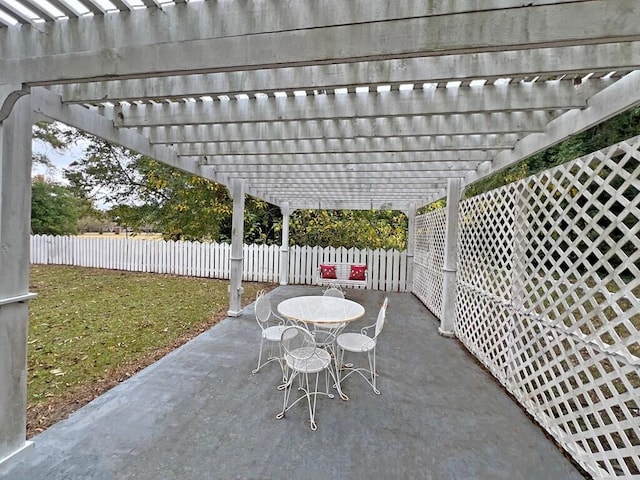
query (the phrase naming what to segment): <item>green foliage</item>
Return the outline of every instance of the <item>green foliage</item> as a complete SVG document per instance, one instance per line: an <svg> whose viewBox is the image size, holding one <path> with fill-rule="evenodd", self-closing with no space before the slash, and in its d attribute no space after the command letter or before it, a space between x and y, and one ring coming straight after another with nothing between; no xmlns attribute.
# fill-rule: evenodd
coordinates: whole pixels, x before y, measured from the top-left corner
<svg viewBox="0 0 640 480"><path fill-rule="evenodd" d="M280 208L262 200L252 197L247 197L245 203L244 232L245 242L252 244L279 244L281 240L282 214ZM230 224L228 233L230 238Z"/></svg>
<svg viewBox="0 0 640 480"><path fill-rule="evenodd" d="M551 168L587 154L601 149L626 139L640 134L640 106L629 110L586 131L572 136L561 143L481 180L469 186L465 191L465 197L468 198L522 179L541 171Z"/></svg>
<svg viewBox="0 0 640 480"><path fill-rule="evenodd" d="M30 304L29 337L28 401L30 406L84 385L88 385L123 368L130 362L135 362L157 351L165 351L180 343L180 339L200 331L212 324L226 312L228 298L227 281L60 266L31 266L30 289L39 294ZM264 284L243 282L245 303L251 301Z"/></svg>
<svg viewBox="0 0 640 480"><path fill-rule="evenodd" d="M61 235L75 234L77 230L77 202L72 193L65 187L52 183L48 183L41 178L36 178L32 184L31 225L32 234Z"/></svg>
<svg viewBox="0 0 640 480"><path fill-rule="evenodd" d="M146 207L153 207L153 222L166 239L200 240L202 239L215 240L219 238L222 229L231 223L232 204L225 187L207 179L195 176L147 158L143 157L136 166L148 191L156 193L155 197L147 195Z"/></svg>
<svg viewBox="0 0 640 480"><path fill-rule="evenodd" d="M394 249L402 250L406 248L406 241L407 219L403 213L394 211L356 211L344 210L338 211L318 210L300 210L293 213L290 221L291 243L295 245L316 245L324 247L328 246L349 248Z"/></svg>
<svg viewBox="0 0 640 480"><path fill-rule="evenodd" d="M418 215L422 215L435 210L441 209L445 207L446 207L447 201L446 203L446 198L443 198L422 207L418 209L417 214Z"/></svg>
<svg viewBox="0 0 640 480"><path fill-rule="evenodd" d="M223 186L200 177L189 174L118 146L99 139L93 139L87 149L83 158L71 164L64 175L78 196L114 205L110 212L122 225L138 229L151 225L164 234L166 239L182 240L218 239L222 230L231 222L232 206L226 190Z"/></svg>
<svg viewBox="0 0 640 480"><path fill-rule="evenodd" d="M92 137L83 158L71 164L64 174L77 197L110 204L109 216L125 227L140 231L150 226L168 239L230 241L232 228L232 201L225 187L214 182L187 173L126 149ZM381 211L377 212L357 211L297 211L291 217L291 243L296 244L366 248L405 249L407 218L399 212ZM248 243L271 244L280 243L282 216L278 207L248 196L245 203L244 241Z"/></svg>

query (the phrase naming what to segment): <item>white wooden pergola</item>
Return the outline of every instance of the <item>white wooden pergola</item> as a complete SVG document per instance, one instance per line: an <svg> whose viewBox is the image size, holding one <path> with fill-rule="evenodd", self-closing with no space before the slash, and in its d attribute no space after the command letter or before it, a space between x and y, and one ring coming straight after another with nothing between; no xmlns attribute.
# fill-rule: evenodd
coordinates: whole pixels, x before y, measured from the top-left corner
<svg viewBox="0 0 640 480"><path fill-rule="evenodd" d="M410 227L408 254L411 259L415 210L448 194L450 222L444 280L455 284L455 228L458 195L463 187L640 103L640 3L636 0L496 0L470 1L304 0L206 1L118 0L0 0L0 466L25 451L26 345L28 306L31 128L35 120L59 121L229 187L234 202L230 315L240 314L243 210L245 192L279 206L284 214L283 255L288 249L288 215L295 209L394 209L407 213ZM452 312L455 297L443 299L446 312ZM443 320L443 334L451 331Z"/></svg>

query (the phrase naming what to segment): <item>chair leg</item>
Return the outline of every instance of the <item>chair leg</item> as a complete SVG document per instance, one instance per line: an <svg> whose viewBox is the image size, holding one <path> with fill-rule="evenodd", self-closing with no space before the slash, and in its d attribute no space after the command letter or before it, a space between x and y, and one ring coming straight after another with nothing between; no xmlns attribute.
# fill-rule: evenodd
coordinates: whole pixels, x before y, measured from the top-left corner
<svg viewBox="0 0 640 480"><path fill-rule="evenodd" d="M287 378L287 368L283 361L282 346L280 342L273 342L269 341L269 356L265 362L261 363L263 353L264 343L264 338L261 338L260 350L259 351L258 365L256 369L252 370L253 374L257 373L260 369L269 363L273 361L277 361L281 369L283 382L286 382ZM279 344L278 345L278 355L275 354L275 343Z"/></svg>
<svg viewBox="0 0 640 480"><path fill-rule="evenodd" d="M315 421L316 404L318 395L326 395L330 398L335 398L329 391L329 373L328 366L325 370L325 392L318 392L320 372L315 373L315 387L312 391L309 379L309 374L295 371L292 373L287 382L279 387L285 389L283 405L283 410L275 416L278 419L283 419L287 411L300 401L306 398L309 416L311 430L317 430L317 425ZM298 376L298 390L304 393L289 404L292 387L296 376Z"/></svg>
<svg viewBox="0 0 640 480"><path fill-rule="evenodd" d="M286 411L291 407L288 404L289 399L293 382L298 372L294 371L285 383L278 388L284 389L284 394L283 407L282 411L278 414L276 416L277 419L281 419L284 418Z"/></svg>
<svg viewBox="0 0 640 480"><path fill-rule="evenodd" d="M252 371L253 374L257 373L260 369L262 365L261 364L262 353L264 340L264 337L261 337L260 347L259 351L259 355L257 368Z"/></svg>
<svg viewBox="0 0 640 480"><path fill-rule="evenodd" d="M342 373L344 364L343 362L344 360L344 355L345 351L337 345L336 373L336 383L337 383L336 387L340 392L341 390Z"/></svg>
<svg viewBox="0 0 640 480"><path fill-rule="evenodd" d="M319 379L319 375L317 372L315 375L315 388L313 394L313 404L311 399L312 393L310 389L309 380L309 375L305 373L306 393L308 406L310 418L310 424L311 430L317 430L317 425L315 422L315 416L316 404L318 388Z"/></svg>
<svg viewBox="0 0 640 480"><path fill-rule="evenodd" d="M376 368L375 347L373 350L368 352L369 366L371 374L371 381L370 383L373 389L374 393L379 395L380 391L377 389L376 382L377 376L376 372Z"/></svg>
<svg viewBox="0 0 640 480"><path fill-rule="evenodd" d="M379 395L381 393L377 388L376 381L377 373L376 375L375 347L372 350L367 352L369 368L353 366L351 363L347 364L344 364L344 350L339 348L340 355L338 371L339 384L353 373L357 373L367 381L367 382L372 388L375 394ZM346 371L346 375L342 373Z"/></svg>

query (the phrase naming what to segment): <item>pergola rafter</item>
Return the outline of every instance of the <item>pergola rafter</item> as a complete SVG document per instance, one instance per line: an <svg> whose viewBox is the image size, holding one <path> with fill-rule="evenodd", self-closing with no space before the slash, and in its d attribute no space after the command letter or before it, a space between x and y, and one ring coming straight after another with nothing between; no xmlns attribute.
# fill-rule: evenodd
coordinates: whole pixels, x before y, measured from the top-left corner
<svg viewBox="0 0 640 480"><path fill-rule="evenodd" d="M461 115L437 115L426 117L415 117L400 116L385 118L358 118L348 119L293 121L258 122L250 124L219 124L148 127L136 129L143 135L149 137L150 142L166 144L233 141L250 141L336 139L341 140L346 139L433 136L437 137L449 135L464 136L480 136L485 139L491 139L490 135L513 133L517 135L543 131L546 124L555 117L549 112L483 113Z"/></svg>
<svg viewBox="0 0 640 480"><path fill-rule="evenodd" d="M476 135L466 136L461 135L435 136L390 137L329 139L279 140L264 141L212 142L174 142L178 155L240 155L244 156L280 154L333 153L416 152L438 152L444 154L438 158L444 160L448 155L450 160L461 160L458 156L450 157L450 152L482 150L493 150L510 149L518 138L516 134L499 134L492 137ZM420 155L420 161L427 161L431 157Z"/></svg>
<svg viewBox="0 0 640 480"><path fill-rule="evenodd" d="M274 119L281 121L308 120L326 120L330 119L438 115L476 113L543 111L558 111L584 107L591 96L611 82L602 80L591 80L578 87L569 82L551 82L526 84L457 88L440 88L380 93L367 93L351 95L318 95L301 97L241 99L235 101L215 102L196 101L161 104L121 105L115 108L113 114L117 126L134 127L178 125L268 122Z"/></svg>
<svg viewBox="0 0 640 480"><path fill-rule="evenodd" d="M443 85L452 82L486 82L490 84L498 79L507 78L531 82L541 79L571 75L579 79L589 76L599 78L612 72L633 70L640 66L640 42L619 43L452 55L359 62L355 64L337 64L190 75L128 80L66 84L52 87L68 103L100 104L106 101L113 102L145 100L162 101L166 98L190 98L247 95L262 95L273 96L275 92L322 91L331 94L338 88L354 89L359 86L368 86L372 92L378 87L387 86L393 91L406 84L421 85L425 83Z"/></svg>

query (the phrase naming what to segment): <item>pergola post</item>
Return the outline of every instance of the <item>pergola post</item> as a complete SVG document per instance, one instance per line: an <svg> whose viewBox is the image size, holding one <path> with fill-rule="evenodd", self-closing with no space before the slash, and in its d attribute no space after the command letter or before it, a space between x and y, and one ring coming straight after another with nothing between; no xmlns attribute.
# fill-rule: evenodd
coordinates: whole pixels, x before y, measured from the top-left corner
<svg viewBox="0 0 640 480"><path fill-rule="evenodd" d="M407 216L408 221L407 244L407 292L413 292L413 280L414 260L415 244L416 222L416 215L417 209L415 204L411 204L409 208L405 213Z"/></svg>
<svg viewBox="0 0 640 480"><path fill-rule="evenodd" d="M280 285L288 285L289 253L289 225L290 211L288 202L282 203L281 209L283 218L282 229L282 241L280 249L280 274L279 272Z"/></svg>
<svg viewBox="0 0 640 480"><path fill-rule="evenodd" d="M33 444L26 441L27 355L28 300L36 295L28 293L29 282L30 246L31 150L32 111L30 96L18 99L5 121L0 122L0 473L12 461L23 454Z"/></svg>
<svg viewBox="0 0 640 480"><path fill-rule="evenodd" d="M231 190L233 202L232 227L232 237L230 267L229 304L228 316L235 317L240 316L242 312L241 302L243 290L242 285L243 263L244 214L245 197L244 188L244 182L240 179L234 179L231 186Z"/></svg>
<svg viewBox="0 0 640 480"><path fill-rule="evenodd" d="M457 247L459 216L459 208L461 188L461 178L451 178L448 180L447 199L447 210L443 275L443 291L441 324L439 328L439 333L446 337L455 337L455 323L457 292L456 282L457 278Z"/></svg>

